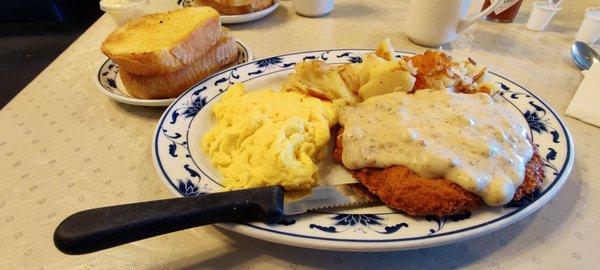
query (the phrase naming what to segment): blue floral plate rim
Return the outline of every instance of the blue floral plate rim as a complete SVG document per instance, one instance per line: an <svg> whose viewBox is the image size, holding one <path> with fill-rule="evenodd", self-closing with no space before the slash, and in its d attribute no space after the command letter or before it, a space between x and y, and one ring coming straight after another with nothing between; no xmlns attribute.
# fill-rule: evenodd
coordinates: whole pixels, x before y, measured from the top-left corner
<svg viewBox="0 0 600 270"><path fill-rule="evenodd" d="M339 233L338 226L355 227L383 226L381 220L400 214L394 213L376 214L312 213L307 215L329 215L328 219L337 220L334 226L323 226L312 223L300 233L286 229L302 223L295 220L287 221L281 226L269 227L259 223L219 224L219 226L254 237L285 244L319 249L336 250L371 251L410 249L446 244L475 237L497 230L513 223L534 212L550 200L560 189L568 179L574 160L574 151L572 137L564 123L552 108L530 91L511 80L495 73L490 72L499 82L503 90L502 96L523 114L530 125L534 142L538 143L535 138L544 138L544 143L555 141L564 151L548 148L545 154L548 169L552 179L536 197L507 211L502 215L482 223L453 230L444 231L444 226L458 220L467 219L471 216L456 219L451 217L427 221L437 223L437 230L431 229L428 233L415 237L387 237L379 239L366 239L330 237L334 233ZM157 126L152 145L153 160L161 178L177 196L194 196L202 193L201 189L206 187L206 180L203 187L192 182L171 178L165 169L160 158L165 152L160 150L159 139L167 135L163 128L167 120L175 121L183 113L182 117L193 119L203 106L209 103L228 88L232 81L245 81L238 73L232 80L232 75L254 67L253 71L247 73L249 80L292 69L294 63L286 63L287 57L305 56L301 59L316 59L327 60L331 58L330 53L345 60L337 63L361 61L359 54L372 51L372 49L330 49L284 54L254 61L225 70L210 77L199 83L183 94L165 111ZM391 235L410 225L402 222L375 232L383 235ZM191 165L184 168L192 177L205 178L215 182L200 169L192 168L195 162ZM200 107L191 111L187 108L178 107L185 103L184 99L196 96ZM525 112L510 100L528 99L531 105ZM209 99L205 97L200 99L202 91L218 91ZM224 89L216 89L219 82L228 82ZM189 125L181 137L189 136L190 119ZM397 55L414 53L397 51ZM320 234L321 231L332 234ZM512 86L518 90L513 91Z"/></svg>
<svg viewBox="0 0 600 270"><path fill-rule="evenodd" d="M127 91L121 81L119 75L119 69L118 64L114 63L111 59L108 58L99 65L98 70L94 75L92 79L98 90L104 95L118 102L132 105L145 106L167 106L177 99L176 98L164 99L142 99L133 97L127 93ZM238 58L233 65L246 63L253 60L253 56L252 52L247 44L236 38L236 43L238 51Z"/></svg>
<svg viewBox="0 0 600 270"><path fill-rule="evenodd" d="M273 4L265 9L250 13L246 14L234 15L220 15L221 21L224 24L236 24L241 23L248 22L260 19L270 14L276 10L279 6L281 0L275 0ZM191 0L177 0L177 4L181 7L187 7L192 6L189 4Z"/></svg>

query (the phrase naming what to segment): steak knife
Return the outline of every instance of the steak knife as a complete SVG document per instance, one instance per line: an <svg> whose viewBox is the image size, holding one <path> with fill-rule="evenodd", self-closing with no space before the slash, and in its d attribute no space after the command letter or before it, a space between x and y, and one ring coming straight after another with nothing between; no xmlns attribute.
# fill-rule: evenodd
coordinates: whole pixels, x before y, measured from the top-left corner
<svg viewBox="0 0 600 270"><path fill-rule="evenodd" d="M193 197L186 197L111 206L81 211L70 216L60 223L54 234L54 242L56 247L64 253L73 255L90 253L147 238L172 232L204 225L223 222L262 221L268 224L273 224L279 222L286 216L304 213L308 211L334 207L354 206L368 204L376 201L374 197L367 195L359 184L345 184L344 185L326 186L313 188L305 194L290 196L292 192L285 192L282 186L275 186L206 194Z"/></svg>

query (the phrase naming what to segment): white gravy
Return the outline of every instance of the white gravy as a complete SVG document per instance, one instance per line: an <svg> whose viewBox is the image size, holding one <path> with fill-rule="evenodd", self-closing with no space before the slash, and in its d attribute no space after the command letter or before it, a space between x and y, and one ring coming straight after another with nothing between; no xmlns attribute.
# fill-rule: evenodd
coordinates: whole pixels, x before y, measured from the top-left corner
<svg viewBox="0 0 600 270"><path fill-rule="evenodd" d="M463 94L442 90L420 90L412 94L397 92L370 98L355 107L349 107L341 113L340 122L344 127L342 140L343 148L342 162L346 167L353 170L370 167L383 168L395 165L404 165L421 176L428 178L445 178L478 195L489 205L497 206L508 203L512 198L516 189L523 182L526 163L532 158L533 150L529 139L529 128L523 117L505 108L486 94Z"/></svg>

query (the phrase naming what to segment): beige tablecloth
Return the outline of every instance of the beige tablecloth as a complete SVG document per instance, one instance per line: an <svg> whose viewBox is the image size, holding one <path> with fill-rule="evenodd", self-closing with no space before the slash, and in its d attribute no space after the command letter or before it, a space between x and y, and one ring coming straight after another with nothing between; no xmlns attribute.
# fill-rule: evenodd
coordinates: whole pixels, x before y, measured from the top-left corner
<svg viewBox="0 0 600 270"><path fill-rule="evenodd" d="M575 139L576 161L570 180L551 202L536 213L509 227L482 237L446 246L408 251L369 253L352 253L312 250L275 244L225 231L213 226L191 229L83 256L66 256L53 247L52 234L58 223L71 213L87 208L171 197L172 195L156 174L151 159L150 142L156 122L163 109L133 106L117 103L100 94L91 80L105 58L99 51L99 44L115 26L110 18L104 15L0 112L0 247L0 268L62 269L67 268L95 269L132 268L240 268L244 269L301 268L325 268L329 269L406 267L541 268L547 269L592 268L600 264L600 234L598 228L600 217L600 165L600 129L568 117L563 114L583 75L569 61L568 48L583 17L583 8L600 5L598 1L571 1L566 2L545 32L531 32L524 27L532 3L526 0L515 22L510 24L480 22L449 48L452 54L460 57L468 55L533 91L561 113ZM234 35L248 44L257 57L322 48L371 48L386 37L390 37L397 49L419 52L425 49L409 42L402 30L408 1L391 0L381 1L337 0L334 12L324 18L305 18L295 14L288 0L272 14L261 20L230 27ZM175 8L175 0L151 2L151 9Z"/></svg>

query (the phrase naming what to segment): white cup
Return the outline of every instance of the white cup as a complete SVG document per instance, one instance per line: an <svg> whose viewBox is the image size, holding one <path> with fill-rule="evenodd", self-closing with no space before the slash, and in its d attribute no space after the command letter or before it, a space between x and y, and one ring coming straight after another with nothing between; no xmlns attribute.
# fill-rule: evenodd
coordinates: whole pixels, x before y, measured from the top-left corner
<svg viewBox="0 0 600 270"><path fill-rule="evenodd" d="M145 15L143 8L148 2L148 0L100 0L100 9L109 14L116 23L119 26L124 24L128 21L135 18Z"/></svg>
<svg viewBox="0 0 600 270"><path fill-rule="evenodd" d="M546 2L534 2L532 11L529 17L526 27L531 30L538 31L543 31L548 24L554 16L561 8L560 6L554 6Z"/></svg>
<svg viewBox="0 0 600 270"><path fill-rule="evenodd" d="M292 0L292 6L296 13L303 16L312 17L318 17L323 16L329 14L333 10L334 6L334 0Z"/></svg>
<svg viewBox="0 0 600 270"><path fill-rule="evenodd" d="M467 18L465 18L471 2L470 0L410 0L408 10L406 21L404 28L405 32L411 41L417 44L432 47L436 47L454 41L460 32L464 30L473 24L482 17L492 12L497 5L504 1L498 0L494 1L489 7L477 14Z"/></svg>
<svg viewBox="0 0 600 270"><path fill-rule="evenodd" d="M600 37L600 8L588 8L586 10L585 17L575 37L576 40L586 43L595 43Z"/></svg>

